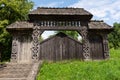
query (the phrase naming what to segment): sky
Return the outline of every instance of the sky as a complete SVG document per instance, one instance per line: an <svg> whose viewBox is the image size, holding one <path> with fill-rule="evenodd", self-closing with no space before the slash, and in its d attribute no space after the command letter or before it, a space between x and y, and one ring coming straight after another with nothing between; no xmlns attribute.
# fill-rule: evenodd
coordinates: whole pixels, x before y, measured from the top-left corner
<svg viewBox="0 0 120 80"><path fill-rule="evenodd" d="M83 8L88 11L94 15L92 19L95 20L102 20L108 24L112 26L114 25L112 24L116 22L120 23L120 0L32 0L34 3L34 9L36 9L38 7L70 7L79 8ZM46 34L47 36L47 33Z"/></svg>

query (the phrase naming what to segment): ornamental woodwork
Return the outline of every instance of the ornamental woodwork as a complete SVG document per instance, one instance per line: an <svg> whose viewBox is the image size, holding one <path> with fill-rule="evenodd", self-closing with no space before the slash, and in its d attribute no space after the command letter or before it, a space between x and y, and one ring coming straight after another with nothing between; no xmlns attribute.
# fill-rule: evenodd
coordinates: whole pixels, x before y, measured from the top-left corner
<svg viewBox="0 0 120 80"><path fill-rule="evenodd" d="M45 25L48 26L46 25L51 25L51 23L49 22L47 23L43 21L44 22L37 22L34 24L33 33L33 37L32 35L33 39L33 44L32 53L33 51L32 59L38 60L40 51L40 46L38 45L39 43L39 38L43 31L42 32L42 27L41 27L42 25L44 29ZM76 28L74 29L79 28L78 31L82 36L83 38L84 43L83 44L83 55L84 59L90 59L90 52L89 45L88 34L87 23L82 23L81 26L82 24L81 28L80 25L79 25L75 27L72 28ZM49 27L50 28L56 27L57 29L58 31L59 29L59 28L56 26L61 26L62 28L62 25L58 25L57 23L57 25ZM67 24L68 27L65 27L62 29L67 30L69 29L69 27ZM67 23L72 23L72 21L71 21ZM80 23L79 20L78 23ZM59 23L61 22L56 22ZM62 21L61 23L63 23ZM61 27L60 29L61 30Z"/></svg>
<svg viewBox="0 0 120 80"><path fill-rule="evenodd" d="M83 55L84 59L87 59L85 60L90 59L90 52L89 45L88 34L87 27L82 27L81 30L77 31L81 34L83 41Z"/></svg>
<svg viewBox="0 0 120 80"><path fill-rule="evenodd" d="M72 26L77 27L81 26L80 23L80 21L39 21L38 20L37 25L43 27L41 26L46 27L51 27L64 26L65 27L66 26L70 26L68 27Z"/></svg>
<svg viewBox="0 0 120 80"><path fill-rule="evenodd" d="M38 61L39 60L40 46L39 44L40 40L39 42L40 35L44 32L39 30L39 26L35 26L39 24L35 23L34 25L33 32L32 36L33 40L32 53L32 57L33 61Z"/></svg>
<svg viewBox="0 0 120 80"><path fill-rule="evenodd" d="M13 62L17 62L18 54L18 41L17 37L14 36L13 38L12 47L11 60Z"/></svg>
<svg viewBox="0 0 120 80"><path fill-rule="evenodd" d="M91 59L93 58L91 53L95 52L97 48L96 58L97 60L99 57L97 55L103 53L102 57L108 58L109 56L108 42L107 38L107 34L111 32L112 30L111 26L108 25L102 21L91 20L91 19L93 15L87 11L83 9L79 8L38 8L38 9L31 11L29 15L29 20L25 21L18 21L8 26L7 29L13 36L12 46L11 61L14 62L26 62L24 61L32 62L40 60L39 58L45 57L45 56L50 54L46 53L42 53L47 55L43 56L41 56L40 49L42 49L40 43L39 39L44 30L65 30L78 31L82 37L83 40L81 46L77 46L77 48L73 47L74 46L69 46L73 41L75 47L77 41L72 40L72 42L68 42L64 42L64 39L62 37L61 40L65 43L56 44L55 45L54 41L50 40L51 45L47 46L47 48L52 47L50 46L57 45L53 50L53 54L55 52L54 49L55 49L59 50L59 45L63 45L63 47L61 48L60 46L61 52L60 54L64 53L66 54L66 52L64 51L68 51L68 53L69 55L72 50L74 53L74 50L80 54L82 55L78 56L78 57L86 60ZM101 34L101 36L102 36L98 42L93 39L93 43L91 42L90 41L90 34ZM50 50L51 52L51 49L44 49L49 51ZM58 40L56 43L60 42L59 41L59 39L57 39ZM50 43L48 42L46 41L46 43ZM91 36L95 37L94 35ZM68 46L67 48L66 45L68 45ZM101 48L101 49L98 48L102 47ZM67 50L65 50L66 47ZM98 52L102 51L101 52L101 53ZM75 53L71 54L74 55L74 54ZM67 49L70 48L69 50ZM69 40L68 38L67 40ZM92 48L91 46L92 44ZM45 45L44 47L46 47ZM59 52L58 50L57 52ZM75 56L77 56L76 54ZM52 44L53 42L53 45ZM80 50L77 50L78 49ZM58 55L57 56L58 58ZM25 56L27 57L24 57Z"/></svg>

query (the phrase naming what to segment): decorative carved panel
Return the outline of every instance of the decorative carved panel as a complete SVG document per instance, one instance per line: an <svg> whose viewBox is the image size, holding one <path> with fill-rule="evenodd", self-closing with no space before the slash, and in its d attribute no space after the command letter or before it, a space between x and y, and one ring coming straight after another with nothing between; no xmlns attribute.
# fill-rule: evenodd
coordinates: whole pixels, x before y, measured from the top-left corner
<svg viewBox="0 0 120 80"><path fill-rule="evenodd" d="M62 26L72 26L76 27L80 26L80 21L40 21L36 24L39 26L46 26L47 28L47 26L51 27Z"/></svg>
<svg viewBox="0 0 120 80"><path fill-rule="evenodd" d="M38 61L39 59L40 46L39 44L40 40L39 42L40 35L44 32L42 31L40 31L39 28L38 23L35 23L34 25L33 32L32 36L33 40L32 53L32 57L33 61Z"/></svg>
<svg viewBox="0 0 120 80"><path fill-rule="evenodd" d="M18 41L16 36L14 36L13 39L12 43L12 47L11 60L13 62L17 62L18 54Z"/></svg>
<svg viewBox="0 0 120 80"><path fill-rule="evenodd" d="M83 55L84 59L87 59L85 60L90 59L90 47L88 37L88 32L87 23L81 23L81 27L82 25L81 30L78 31L81 35L83 39Z"/></svg>

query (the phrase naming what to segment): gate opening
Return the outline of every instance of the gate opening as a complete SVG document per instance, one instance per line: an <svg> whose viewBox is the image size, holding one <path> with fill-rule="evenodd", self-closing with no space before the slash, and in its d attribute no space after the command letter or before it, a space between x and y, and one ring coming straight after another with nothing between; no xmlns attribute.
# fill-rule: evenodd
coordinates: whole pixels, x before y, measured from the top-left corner
<svg viewBox="0 0 120 80"><path fill-rule="evenodd" d="M40 42L40 60L56 61L64 60L75 59L83 59L82 51L83 52L82 46L81 39L79 39L80 35L76 32L68 31L67 32L61 31L54 31L54 33L50 35L46 35L49 37L46 39L42 39L44 40ZM69 34L72 33L73 33L77 35L75 38L73 35L73 37ZM46 33L48 32L45 32L42 34L42 38L45 34ZM53 32L49 32L47 33L51 33Z"/></svg>

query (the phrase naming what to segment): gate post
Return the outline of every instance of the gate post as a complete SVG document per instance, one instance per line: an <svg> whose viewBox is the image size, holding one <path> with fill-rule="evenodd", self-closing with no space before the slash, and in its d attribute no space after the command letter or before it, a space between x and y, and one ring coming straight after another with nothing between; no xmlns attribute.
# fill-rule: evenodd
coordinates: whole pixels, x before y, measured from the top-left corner
<svg viewBox="0 0 120 80"><path fill-rule="evenodd" d="M103 37L103 45L104 49L103 47L104 51L104 58L107 59L109 58L109 52L108 43L108 39L107 34L104 34Z"/></svg>
<svg viewBox="0 0 120 80"><path fill-rule="evenodd" d="M39 23L34 23L33 30L32 38L33 38L32 52L32 58L33 62L39 61L39 57L40 49L40 44L38 43L40 43L39 39L40 35L44 32L38 29L40 29L40 28L38 24Z"/></svg>
<svg viewBox="0 0 120 80"><path fill-rule="evenodd" d="M90 52L90 46L88 36L88 23L86 22L81 22L81 31L80 29L79 34L80 32L83 39L83 58L86 60L90 60L91 59Z"/></svg>

